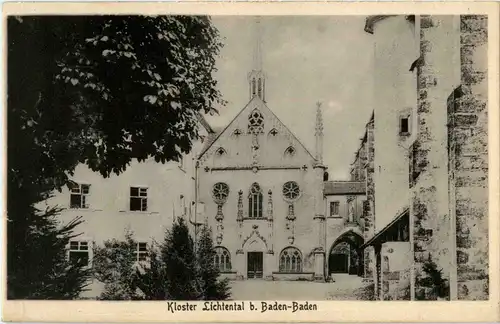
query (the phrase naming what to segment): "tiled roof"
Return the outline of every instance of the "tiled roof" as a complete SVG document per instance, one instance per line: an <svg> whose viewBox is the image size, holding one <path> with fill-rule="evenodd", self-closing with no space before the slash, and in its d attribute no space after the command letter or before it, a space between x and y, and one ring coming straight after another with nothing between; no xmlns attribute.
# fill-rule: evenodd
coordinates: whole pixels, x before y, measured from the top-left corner
<svg viewBox="0 0 500 324"><path fill-rule="evenodd" d="M205 140L204 144L199 156L203 155L218 137L219 135L222 131L222 129L213 129L213 132L209 133L206 139Z"/></svg>
<svg viewBox="0 0 500 324"><path fill-rule="evenodd" d="M366 186L365 182L340 181L324 181L324 195L332 195L353 194L366 194Z"/></svg>
<svg viewBox="0 0 500 324"><path fill-rule="evenodd" d="M214 132L214 131L205 118L200 112L196 112L198 120L200 123L206 130L209 134Z"/></svg>

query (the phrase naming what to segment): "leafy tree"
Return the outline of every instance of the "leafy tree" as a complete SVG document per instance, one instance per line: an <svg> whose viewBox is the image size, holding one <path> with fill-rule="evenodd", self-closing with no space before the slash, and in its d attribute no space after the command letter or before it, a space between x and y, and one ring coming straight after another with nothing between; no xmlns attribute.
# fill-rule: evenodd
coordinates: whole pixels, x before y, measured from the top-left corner
<svg viewBox="0 0 500 324"><path fill-rule="evenodd" d="M7 278L8 289L7 294L7 299L75 299L86 289L91 272L86 264L70 262L66 254L66 247L71 239L76 236L72 232L82 221L78 218L68 224L61 226L57 219L60 208L49 207L44 210L38 209L31 206L24 206L26 217L18 220L17 225L30 226L29 230L24 232L22 237L12 241L12 245L9 246L7 252L11 267L17 267L18 271L12 272ZM7 225L8 235L16 235L15 227Z"/></svg>
<svg viewBox="0 0 500 324"><path fill-rule="evenodd" d="M125 240L121 241L113 239L105 241L103 247L97 247L94 251L93 269L94 267L95 278L104 284L104 290L100 297L103 300L133 300L140 299L136 287L136 277L137 243L133 238L133 232L127 231L125 235Z"/></svg>
<svg viewBox="0 0 500 324"><path fill-rule="evenodd" d="M217 30L212 25L208 17L194 16L24 16L8 18L8 45L7 98L8 112L7 161L8 175L7 198L8 221L7 230L8 249L7 256L8 298L67 298L82 287L79 282L56 295L47 291L59 284L54 276L67 277L69 273L61 272L64 267L35 268L32 264L32 254L29 250L36 246L41 252L55 249L52 254L62 256L65 238L56 244L52 237L61 237L60 232L71 235L75 223L58 227L42 224L53 224L53 214L41 212L34 207L40 202L48 198L52 191L68 184L68 178L79 163L84 163L104 176L121 173L134 158L141 161L151 157L160 162L179 159L181 153L190 151L192 141L197 135L197 127L193 117L198 111L211 112L217 104L223 104L212 75L215 70L215 58L221 46ZM37 278L39 285L34 284L31 278Z"/></svg>
<svg viewBox="0 0 500 324"><path fill-rule="evenodd" d="M416 300L434 300L438 298L449 298L449 289L448 280L444 278L442 269L438 269L437 265L432 259L430 254L428 260L424 263L422 268L423 276L419 274L417 277L417 285L423 288L416 292Z"/></svg>
<svg viewBox="0 0 500 324"><path fill-rule="evenodd" d="M142 298L146 300L167 300L171 299L168 290L168 280L166 274L166 264L162 261L155 248L150 250L148 266L141 269L136 269L135 286L140 290Z"/></svg>
<svg viewBox="0 0 500 324"><path fill-rule="evenodd" d="M221 46L218 33L207 16L49 16L9 18L8 103L12 118L20 119L18 126L29 132L43 150L36 156L45 154L55 166L43 174L60 180L57 185L64 185L66 173L77 163L84 162L107 177L111 172L119 174L133 158L142 161L150 157L159 162L179 159L181 153L189 152L193 140L197 135L196 111L210 112L222 101L212 74L215 70L215 58ZM60 147L61 141L70 146Z"/></svg>
<svg viewBox="0 0 500 324"><path fill-rule="evenodd" d="M202 227L198 243L197 255L199 276L200 285L202 294L200 299L207 300L226 300L231 296L229 284L227 278L222 280L218 279L220 272L214 263L215 252L212 237L211 229L206 225Z"/></svg>
<svg viewBox="0 0 500 324"><path fill-rule="evenodd" d="M196 300L200 298L201 293L199 285L196 256L194 252L194 243L190 235L189 230L183 218L178 218L171 230L166 232L165 240L161 246L160 251L160 257L165 267L165 276L167 283L167 290L169 295L169 299L174 300Z"/></svg>

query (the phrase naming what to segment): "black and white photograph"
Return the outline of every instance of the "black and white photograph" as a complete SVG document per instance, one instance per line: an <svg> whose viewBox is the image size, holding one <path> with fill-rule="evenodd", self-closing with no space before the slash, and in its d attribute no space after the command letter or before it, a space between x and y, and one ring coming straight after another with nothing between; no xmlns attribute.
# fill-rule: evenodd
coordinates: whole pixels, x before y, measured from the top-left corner
<svg viewBox="0 0 500 324"><path fill-rule="evenodd" d="M160 14L156 15L130 14L99 14L7 15L5 19L6 92L5 121L6 153L5 290L7 300L142 301L165 301L165 308L184 312L181 302L214 301L199 307L235 311L255 304L259 311L285 309L314 311L319 301L488 301L490 297L490 192L489 125L488 14L284 15L218 15Z"/></svg>

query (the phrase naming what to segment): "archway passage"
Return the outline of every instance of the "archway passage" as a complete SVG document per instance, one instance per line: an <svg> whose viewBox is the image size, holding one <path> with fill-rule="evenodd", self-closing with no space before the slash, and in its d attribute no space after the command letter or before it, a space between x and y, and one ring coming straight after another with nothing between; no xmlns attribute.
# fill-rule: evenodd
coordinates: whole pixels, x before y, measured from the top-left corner
<svg viewBox="0 0 500 324"><path fill-rule="evenodd" d="M342 273L361 276L363 275L363 253L360 248L364 242L363 238L358 234L352 231L348 231L337 238L332 245L328 256L327 273L329 275L337 273Z"/></svg>

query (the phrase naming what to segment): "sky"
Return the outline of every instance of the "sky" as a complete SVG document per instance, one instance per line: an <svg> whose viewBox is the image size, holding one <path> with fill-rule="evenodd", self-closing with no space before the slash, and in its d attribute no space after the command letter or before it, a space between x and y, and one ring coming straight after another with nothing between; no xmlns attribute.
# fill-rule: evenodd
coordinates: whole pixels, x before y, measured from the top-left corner
<svg viewBox="0 0 500 324"><path fill-rule="evenodd" d="M372 110L371 102L372 90L373 36L364 31L365 16L265 16L260 18L262 41L262 61L263 69L266 74L266 97L267 105L310 151L314 153L315 141L314 134L316 102L322 102L324 122L324 160L332 180L348 180L350 165L353 161ZM225 127L249 101L247 74L252 68L255 39L255 17L218 16L211 19L223 38L224 46L217 61L217 70L215 76L218 81L218 87L228 105L219 108L220 114L206 118L213 127Z"/></svg>

